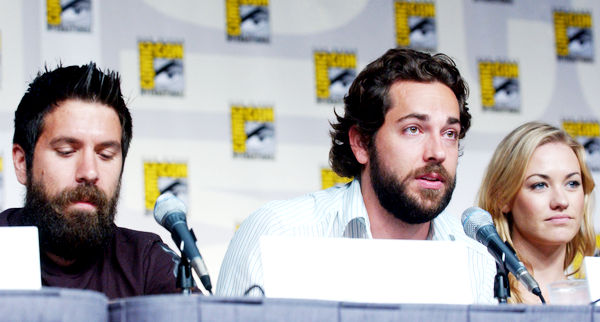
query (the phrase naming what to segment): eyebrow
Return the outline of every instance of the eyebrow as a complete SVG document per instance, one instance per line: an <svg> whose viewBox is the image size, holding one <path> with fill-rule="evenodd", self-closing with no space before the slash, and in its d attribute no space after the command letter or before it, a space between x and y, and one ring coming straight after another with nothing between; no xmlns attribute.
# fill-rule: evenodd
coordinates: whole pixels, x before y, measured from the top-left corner
<svg viewBox="0 0 600 322"><path fill-rule="evenodd" d="M52 139L49 143L49 144L53 146L61 144L74 144L81 143L81 141L75 138L71 137L66 137L63 136Z"/></svg>
<svg viewBox="0 0 600 322"><path fill-rule="evenodd" d="M53 139L48 143L52 146L63 144L75 145L83 143L80 140L72 137L68 137L62 136ZM107 142L102 142L96 145L96 147L99 147L103 149L106 148L114 148L118 150L121 150L121 146L120 142L116 141L105 141Z"/></svg>
<svg viewBox="0 0 600 322"><path fill-rule="evenodd" d="M415 118L422 121L427 121L430 119L429 115L425 114L413 113L411 113L404 116L397 120L397 122L400 122L406 120L406 119ZM460 123L460 120L454 117L448 117L446 124L455 124Z"/></svg>
<svg viewBox="0 0 600 322"><path fill-rule="evenodd" d="M535 173L537 174L533 174L527 177L526 180L532 178L530 177L538 176L546 180L548 180L551 178L547 175L543 174L539 174ZM581 175L580 172L573 172L565 176L565 178L569 178L575 175Z"/></svg>
<svg viewBox="0 0 600 322"><path fill-rule="evenodd" d="M121 145L119 142L115 141L106 141L108 142L103 142L97 145L99 147L103 149L109 148L113 148L119 151L121 150Z"/></svg>

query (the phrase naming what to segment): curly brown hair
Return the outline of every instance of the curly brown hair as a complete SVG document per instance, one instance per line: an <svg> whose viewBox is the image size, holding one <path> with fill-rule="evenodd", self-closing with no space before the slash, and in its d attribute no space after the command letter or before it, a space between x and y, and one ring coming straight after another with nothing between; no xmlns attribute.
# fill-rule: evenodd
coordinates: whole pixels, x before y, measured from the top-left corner
<svg viewBox="0 0 600 322"><path fill-rule="evenodd" d="M329 155L331 168L339 175L345 177L359 176L363 166L356 159L350 146L348 133L351 127L355 126L365 142L371 147L375 135L379 128L383 125L387 111L391 108L391 103L388 93L391 86L398 81L413 81L425 83L439 82L449 87L455 95L459 104L461 129L459 138L463 138L470 126L471 116L467 108L468 87L452 59L442 53L433 55L404 48L389 49L384 55L367 65L363 71L356 77L344 99L345 108L343 117L335 113L338 123L332 123L331 137L332 145Z"/></svg>

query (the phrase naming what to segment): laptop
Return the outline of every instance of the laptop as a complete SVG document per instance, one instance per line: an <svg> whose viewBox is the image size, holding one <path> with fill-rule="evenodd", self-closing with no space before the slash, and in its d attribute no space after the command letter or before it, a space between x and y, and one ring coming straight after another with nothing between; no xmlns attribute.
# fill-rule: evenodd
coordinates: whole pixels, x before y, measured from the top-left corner
<svg viewBox="0 0 600 322"><path fill-rule="evenodd" d="M40 255L39 251L38 232L37 227L22 227L0 227L0 290L36 290L41 289Z"/></svg>
<svg viewBox="0 0 600 322"><path fill-rule="evenodd" d="M266 297L328 300L373 303L425 303L448 304L473 304L473 297L470 284L467 246L459 242L445 241L432 241L336 238L308 238L273 236L262 236L260 243L264 277L264 289Z"/></svg>

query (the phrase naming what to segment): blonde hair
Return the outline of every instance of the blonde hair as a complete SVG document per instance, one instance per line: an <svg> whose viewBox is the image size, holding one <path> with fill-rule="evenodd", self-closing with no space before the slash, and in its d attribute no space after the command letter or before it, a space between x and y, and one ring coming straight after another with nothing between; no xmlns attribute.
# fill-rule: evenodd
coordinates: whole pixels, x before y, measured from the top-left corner
<svg viewBox="0 0 600 322"><path fill-rule="evenodd" d="M582 183L584 194L584 213L582 225L574 238L567 245L564 266L565 270L571 265L575 257L579 253L585 256L593 254L595 247L595 236L592 218L592 191L595 185L591 174L585 162L585 151L581 144L575 140L565 132L553 126L538 122L528 122L515 129L503 139L496 149L484 176L478 195L478 206L488 211L492 216L494 223L501 238L506 241L514 248L510 233L512 226L512 214L506 214L501 211L504 206L512 204L524 181L529 162L536 148L547 143L563 143L572 149L578 160L582 176ZM510 275L511 297L510 302L521 303L522 299L517 287L517 281ZM527 259L521 258L521 260L527 264ZM578 272L576 270L570 274Z"/></svg>

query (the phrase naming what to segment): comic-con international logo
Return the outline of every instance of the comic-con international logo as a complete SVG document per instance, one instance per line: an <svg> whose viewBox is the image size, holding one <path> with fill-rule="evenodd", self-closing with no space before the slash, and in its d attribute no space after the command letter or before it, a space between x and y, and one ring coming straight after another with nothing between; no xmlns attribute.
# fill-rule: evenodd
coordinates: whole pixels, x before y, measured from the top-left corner
<svg viewBox="0 0 600 322"><path fill-rule="evenodd" d="M437 47L436 22L435 19L435 7L434 3L428 2L421 2L397 1L394 3L396 27L396 40L397 46L410 48L420 50L431 51L435 51Z"/></svg>
<svg viewBox="0 0 600 322"><path fill-rule="evenodd" d="M352 181L352 178L350 178L342 177L336 174L332 169L328 168L321 168L321 183L322 189L326 189L335 186L340 186Z"/></svg>
<svg viewBox="0 0 600 322"><path fill-rule="evenodd" d="M139 49L140 71L140 85L142 94L182 96L184 91L184 66L183 61L184 55L183 42L164 42L140 41L138 44Z"/></svg>
<svg viewBox="0 0 600 322"><path fill-rule="evenodd" d="M260 107L235 105L231 107L231 122L232 130L233 152L234 157L274 159L275 150L274 111L272 107Z"/></svg>
<svg viewBox="0 0 600 322"><path fill-rule="evenodd" d="M186 163L151 162L144 162L144 175L145 197L145 212L150 215L153 211L154 205L159 195L168 191L172 193L188 205L189 196L188 187L188 168Z"/></svg>
<svg viewBox="0 0 600 322"><path fill-rule="evenodd" d="M356 75L356 68L357 60L355 52L340 52L314 51L314 57L316 84L316 92L317 102L338 103L342 102L344 97Z"/></svg>
<svg viewBox="0 0 600 322"><path fill-rule="evenodd" d="M598 121L580 121L566 120L562 122L563 129L570 135L575 138L578 142L582 144L586 152L586 162L591 171L597 172L600 171L600 125Z"/></svg>
<svg viewBox="0 0 600 322"><path fill-rule="evenodd" d="M590 12L581 12L553 11L556 48L557 55L559 59L571 60L592 61L594 57L592 25L592 18Z"/></svg>
<svg viewBox="0 0 600 322"><path fill-rule="evenodd" d="M518 64L514 62L496 61L478 61L482 102L483 110L520 112L520 89L518 77L519 75Z"/></svg>
<svg viewBox="0 0 600 322"><path fill-rule="evenodd" d="M92 16L92 0L46 0L46 19L48 30L68 31L91 32Z"/></svg>
<svg viewBox="0 0 600 322"><path fill-rule="evenodd" d="M268 0L225 0L226 8L227 39L236 41L261 42L269 42L270 34Z"/></svg>

